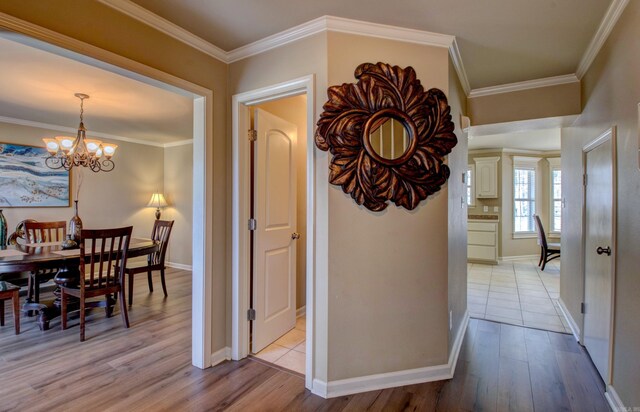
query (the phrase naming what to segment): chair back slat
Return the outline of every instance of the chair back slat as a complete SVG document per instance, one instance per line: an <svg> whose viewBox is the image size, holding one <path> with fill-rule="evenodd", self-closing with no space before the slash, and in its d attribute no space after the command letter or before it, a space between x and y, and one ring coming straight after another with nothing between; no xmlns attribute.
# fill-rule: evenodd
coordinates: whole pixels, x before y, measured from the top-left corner
<svg viewBox="0 0 640 412"><path fill-rule="evenodd" d="M82 230L80 246L80 268L81 272L80 283L80 289L89 289L110 287L122 284L130 240L132 231L132 226L114 229L98 229ZM114 266L118 268L117 274Z"/></svg>
<svg viewBox="0 0 640 412"><path fill-rule="evenodd" d="M149 255L148 260L150 265L164 265L165 258L172 228L174 221L156 220L153 227L151 238L159 243L158 251Z"/></svg>
<svg viewBox="0 0 640 412"><path fill-rule="evenodd" d="M542 247L546 248L548 247L547 243L546 236L543 226L540 219L538 215L534 215L534 220L536 225L537 231L536 230L538 241L538 245L542 246Z"/></svg>
<svg viewBox="0 0 640 412"><path fill-rule="evenodd" d="M64 221L43 222L29 221L25 221L24 227L27 243L61 242L66 238L66 222Z"/></svg>

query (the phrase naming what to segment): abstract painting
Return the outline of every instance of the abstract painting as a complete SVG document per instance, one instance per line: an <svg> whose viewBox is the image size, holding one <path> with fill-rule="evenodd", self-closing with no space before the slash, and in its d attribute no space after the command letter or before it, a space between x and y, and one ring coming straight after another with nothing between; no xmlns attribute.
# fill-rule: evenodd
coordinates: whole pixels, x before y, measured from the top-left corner
<svg viewBox="0 0 640 412"><path fill-rule="evenodd" d="M70 177L69 171L51 169L46 166L44 161L48 154L45 148L14 144L0 143L0 207L70 207L70 193L69 189Z"/></svg>

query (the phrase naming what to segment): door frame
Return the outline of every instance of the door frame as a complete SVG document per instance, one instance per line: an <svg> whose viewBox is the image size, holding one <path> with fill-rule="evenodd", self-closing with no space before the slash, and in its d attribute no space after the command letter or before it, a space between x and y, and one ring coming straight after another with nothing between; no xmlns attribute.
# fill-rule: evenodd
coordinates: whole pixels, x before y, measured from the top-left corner
<svg viewBox="0 0 640 412"><path fill-rule="evenodd" d="M582 153L582 163L583 177L586 173L587 161L587 153L596 148L607 141L611 141L612 187L612 220L611 247L612 251L611 258L611 308L609 337L608 372L607 380L604 384L611 385L613 376L613 358L615 315L616 268L617 246L617 159L616 126L611 127L595 139L583 146ZM586 219L587 197L587 188L583 185L582 230L582 261L583 283L583 302L585 301L586 285L586 268L585 264L586 254ZM580 341L584 344L585 332L585 318L583 314Z"/></svg>
<svg viewBox="0 0 640 412"><path fill-rule="evenodd" d="M306 254L306 346L305 387L311 388L314 369L313 355L314 351L314 317L315 303L314 299L316 226L315 207L315 165L313 136L315 111L314 75L309 75L281 83L233 95L232 100L232 261L232 334L231 357L235 361L247 357L249 353L249 323L246 314L250 306L249 288L250 240L251 236L247 226L250 215L250 143L245 131L250 129L249 106L293 96L306 94L307 101L306 114L307 112L306 193L307 206L306 211L307 231L304 235Z"/></svg>
<svg viewBox="0 0 640 412"><path fill-rule="evenodd" d="M90 44L4 13L0 13L0 27L79 54L79 61L122 75L128 78L154 85L193 98L193 176L192 267L192 336L191 341L192 365L202 369L212 366L212 325L213 321L212 302L213 262L210 251L213 246L212 218L213 214L213 148L208 142L213 142L213 91L170 74Z"/></svg>

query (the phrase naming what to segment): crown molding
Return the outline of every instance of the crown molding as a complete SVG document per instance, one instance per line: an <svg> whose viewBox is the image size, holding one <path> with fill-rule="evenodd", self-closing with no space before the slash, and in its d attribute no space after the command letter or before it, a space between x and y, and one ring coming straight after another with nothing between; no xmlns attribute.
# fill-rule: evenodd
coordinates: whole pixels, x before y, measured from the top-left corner
<svg viewBox="0 0 640 412"><path fill-rule="evenodd" d="M193 139L186 139L184 140L183 140L167 143L161 145L161 147L165 148L169 148L193 144Z"/></svg>
<svg viewBox="0 0 640 412"><path fill-rule="evenodd" d="M597 56L625 8L630 0L613 0L606 13L597 31L586 50L577 68L576 73L578 79L582 79Z"/></svg>
<svg viewBox="0 0 640 412"><path fill-rule="evenodd" d="M163 33L223 62L227 63L227 53L223 50L177 25L128 0L98 0L99 2L141 22Z"/></svg>
<svg viewBox="0 0 640 412"><path fill-rule="evenodd" d="M459 50L456 40L454 36L451 46L449 48L449 52L451 59L453 65L455 69L463 89L465 93L465 95L470 96L471 90L467 75L463 64L462 57Z"/></svg>
<svg viewBox="0 0 640 412"><path fill-rule="evenodd" d="M481 88L471 90L468 97L472 98L477 97L499 94L503 93L520 91L538 88L558 85L579 82L578 77L574 74L568 74L570 75L565 75L550 77L519 82Z"/></svg>
<svg viewBox="0 0 640 412"><path fill-rule="evenodd" d="M193 140L184 140L167 143L158 143L145 140L126 137L105 133L96 132L90 132L90 137L96 137L105 139L114 140L162 148L177 146L185 144L191 144ZM61 132L70 134L74 137L77 133L77 129L63 126L39 122L2 116L0 116L0 123L5 123L31 127Z"/></svg>
<svg viewBox="0 0 640 412"><path fill-rule="evenodd" d="M283 31L233 50L227 53L227 62L232 63L270 50L318 33L328 31L338 32L419 44L449 48L455 40L454 36L446 35L424 31L374 23L331 16L323 16Z"/></svg>

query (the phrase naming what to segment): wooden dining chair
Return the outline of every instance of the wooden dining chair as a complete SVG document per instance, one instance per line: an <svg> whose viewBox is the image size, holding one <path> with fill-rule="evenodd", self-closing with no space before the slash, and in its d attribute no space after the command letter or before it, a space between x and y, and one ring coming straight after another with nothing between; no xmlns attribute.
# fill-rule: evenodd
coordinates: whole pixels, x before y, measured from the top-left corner
<svg viewBox="0 0 640 412"><path fill-rule="evenodd" d="M133 288L135 275L141 273L147 273L149 291L153 293L152 271L160 271L162 288L163 288L164 296L168 296L166 287L165 276L165 260L168 244L174 221L157 220L154 223L151 236L153 240L159 243L158 251L148 255L146 266L126 267L125 272L128 276L128 287L129 305L132 305L133 297Z"/></svg>
<svg viewBox="0 0 640 412"><path fill-rule="evenodd" d="M537 230L538 243L541 248L541 252L540 259L538 264L544 272L546 263L556 258L560 257L561 252L560 247L560 243L548 243L544 229L540 219L538 215L534 215L534 218Z"/></svg>
<svg viewBox="0 0 640 412"><path fill-rule="evenodd" d="M79 298L80 303L80 340L85 341L85 329L86 309L90 307L105 307L106 316L110 318L115 301L112 295L119 294L121 316L126 328L129 328L129 323L123 288L124 272L132 230L132 226L113 229L82 230L80 245L80 276L78 288L64 285L60 287L61 295L61 307L62 329L67 329L67 308L69 297ZM105 300L93 301L88 299L104 296Z"/></svg>
<svg viewBox="0 0 640 412"><path fill-rule="evenodd" d="M19 292L20 288L8 282L4 281L0 281L0 326L4 326L5 322L5 300L10 299L12 300L15 333L17 336L20 332L20 321L19 298Z"/></svg>
<svg viewBox="0 0 640 412"><path fill-rule="evenodd" d="M24 223L24 235L27 244L33 244L53 242L59 243L65 240L66 236L66 221L39 222L34 220L26 220ZM58 269L48 269L42 271L32 272L29 278L27 297L27 302L39 303L40 299L40 284L48 281L54 277Z"/></svg>

